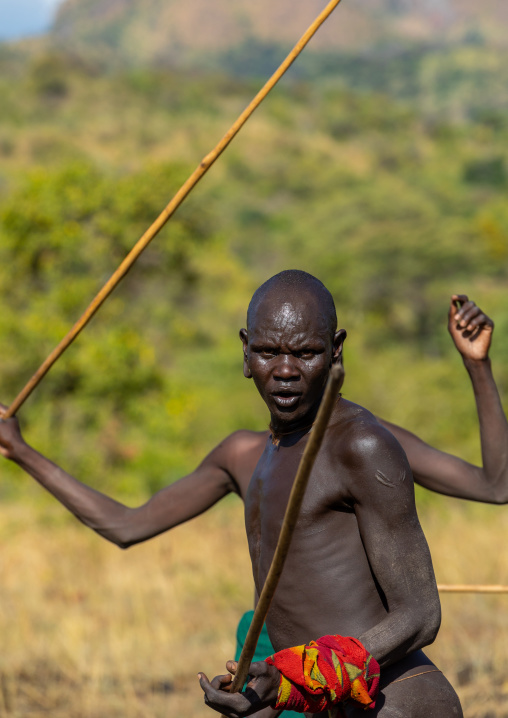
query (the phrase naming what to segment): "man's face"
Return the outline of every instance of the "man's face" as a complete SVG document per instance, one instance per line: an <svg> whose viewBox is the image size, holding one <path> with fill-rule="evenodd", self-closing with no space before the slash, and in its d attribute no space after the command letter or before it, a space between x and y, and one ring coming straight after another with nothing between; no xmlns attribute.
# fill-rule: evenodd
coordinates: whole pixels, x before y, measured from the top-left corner
<svg viewBox="0 0 508 718"><path fill-rule="evenodd" d="M313 295L279 299L267 296L256 309L248 334L244 329L240 334L243 342L247 365L246 375L251 375L261 396L267 405L272 417L272 425L286 428L301 425L311 420L320 402L332 362L339 355L343 339L342 334L339 347L330 335L329 321Z"/></svg>

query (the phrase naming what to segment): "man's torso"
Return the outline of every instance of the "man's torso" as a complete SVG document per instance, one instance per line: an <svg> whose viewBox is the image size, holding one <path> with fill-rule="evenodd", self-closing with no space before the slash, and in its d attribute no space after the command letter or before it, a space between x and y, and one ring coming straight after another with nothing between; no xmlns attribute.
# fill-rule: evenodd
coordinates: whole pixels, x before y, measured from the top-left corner
<svg viewBox="0 0 508 718"><path fill-rule="evenodd" d="M311 476L282 576L267 618L269 634L276 649L308 642L322 635L337 634L358 636L382 620L386 612L362 544L350 488L354 477L349 466L337 459L337 446L354 428L354 422L376 421L369 413L341 399L340 410L335 412ZM262 587L272 560L296 471L308 438L307 434L288 438L275 447L269 439L254 471L245 500L246 525L255 583L258 593ZM330 451L332 441L336 446Z"/></svg>

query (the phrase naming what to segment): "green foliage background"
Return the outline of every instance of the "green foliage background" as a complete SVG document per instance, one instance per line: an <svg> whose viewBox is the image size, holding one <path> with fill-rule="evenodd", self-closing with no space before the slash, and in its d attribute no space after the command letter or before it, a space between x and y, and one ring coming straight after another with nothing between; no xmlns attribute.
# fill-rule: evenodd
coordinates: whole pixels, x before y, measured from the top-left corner
<svg viewBox="0 0 508 718"><path fill-rule="evenodd" d="M476 418L467 376L445 330L450 293L469 293L495 320L494 369L502 392L507 389L508 305L506 298L508 228L506 151L508 135L507 52L471 42L447 50L423 51L386 63L322 57L282 82L166 228L160 233L118 290L19 413L28 440L80 478L117 495L145 496L189 471L222 437L238 428L264 429L267 417L253 386L242 377L238 335L252 291L265 279L284 268L302 268L320 277L336 297L340 323L348 329L345 395L444 449L479 462ZM224 75L141 69L105 75L91 62L47 50L26 56L4 46L0 54L0 397L9 403L199 161L211 149L259 87L258 80ZM17 494L25 484L17 467L3 463L0 495Z"/></svg>

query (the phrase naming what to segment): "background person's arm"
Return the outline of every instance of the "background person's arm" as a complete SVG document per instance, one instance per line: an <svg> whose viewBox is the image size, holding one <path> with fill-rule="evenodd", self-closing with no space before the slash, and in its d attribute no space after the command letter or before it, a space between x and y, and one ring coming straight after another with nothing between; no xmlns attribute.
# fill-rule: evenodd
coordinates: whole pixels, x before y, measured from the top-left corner
<svg viewBox="0 0 508 718"><path fill-rule="evenodd" d="M0 422L0 453L17 464L56 498L83 523L108 540L124 548L148 539L190 519L205 511L230 492L238 492L238 488L227 468L230 463L236 463L239 446L242 442L242 432L231 435L215 448L193 472L158 492L140 507L130 508L91 488L79 481L31 447L23 439L16 418Z"/></svg>
<svg viewBox="0 0 508 718"><path fill-rule="evenodd" d="M508 503L508 424L494 379L488 354L491 342L494 325L491 319L465 295L453 295L449 313L448 328L471 379L478 412L483 467L479 467L430 446L409 431L384 420L379 420L399 441L407 455L416 483L436 492L460 498L498 504Z"/></svg>

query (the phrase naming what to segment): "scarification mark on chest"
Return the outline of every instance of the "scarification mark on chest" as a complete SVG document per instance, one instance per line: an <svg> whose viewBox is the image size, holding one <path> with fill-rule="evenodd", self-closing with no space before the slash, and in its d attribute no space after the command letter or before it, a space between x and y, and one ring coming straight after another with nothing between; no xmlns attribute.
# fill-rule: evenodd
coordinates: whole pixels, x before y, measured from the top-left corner
<svg viewBox="0 0 508 718"><path fill-rule="evenodd" d="M400 473L397 480L395 481L390 480L385 474L378 469L375 473L375 478L382 484L390 488L395 488L402 483L405 479L405 473L402 469Z"/></svg>

